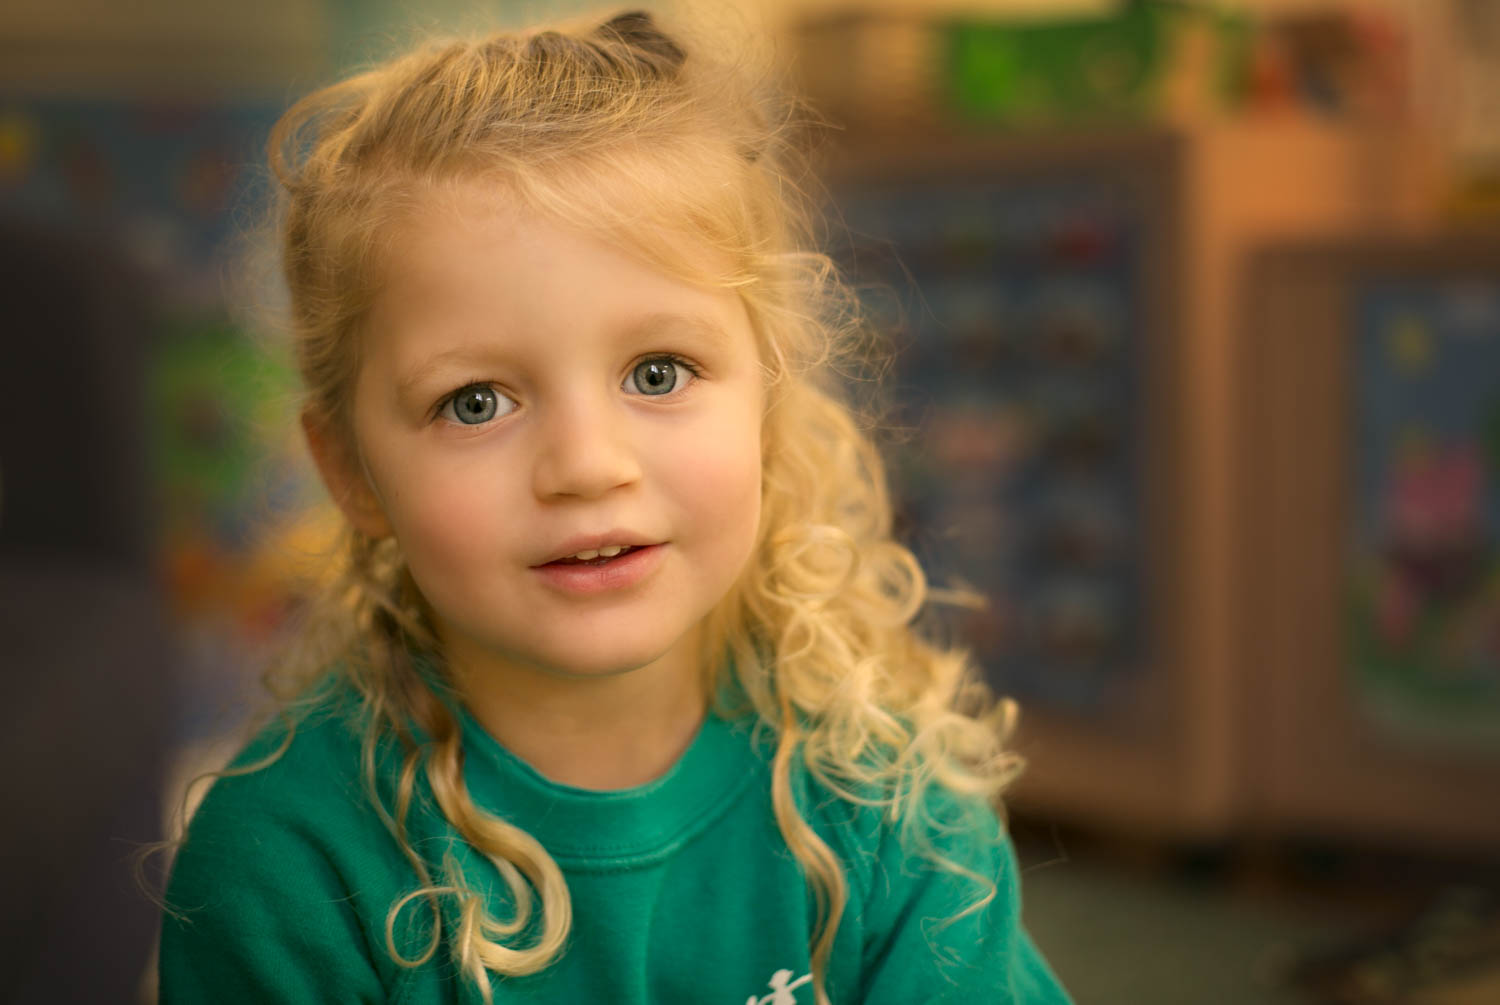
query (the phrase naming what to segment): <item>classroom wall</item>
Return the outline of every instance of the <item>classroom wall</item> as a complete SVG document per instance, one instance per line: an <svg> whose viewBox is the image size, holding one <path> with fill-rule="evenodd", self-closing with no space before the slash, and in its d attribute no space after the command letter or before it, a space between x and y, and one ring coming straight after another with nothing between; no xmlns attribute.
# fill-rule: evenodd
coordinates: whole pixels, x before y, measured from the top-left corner
<svg viewBox="0 0 1500 1005"><path fill-rule="evenodd" d="M414 22L455 27L479 18L489 23L521 24L546 15L618 6L574 0L507 0L498 4L465 0L266 0L252 5L228 0L151 0L133 5L103 0L11 0L0 8L0 92L159 93L291 95L334 64L348 60ZM842 0L730 0L746 17L777 27L831 11L1028 15L1094 14L1118 6L1115 0L868 0L852 5ZM1365 6L1390 9L1432 20L1442 5L1404 0L1226 0L1218 5L1271 14Z"/></svg>

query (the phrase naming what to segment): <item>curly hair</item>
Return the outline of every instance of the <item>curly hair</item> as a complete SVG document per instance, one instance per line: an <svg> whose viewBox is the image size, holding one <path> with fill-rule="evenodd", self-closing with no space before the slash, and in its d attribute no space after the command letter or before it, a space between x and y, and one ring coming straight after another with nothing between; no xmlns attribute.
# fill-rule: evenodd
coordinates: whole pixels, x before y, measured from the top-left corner
<svg viewBox="0 0 1500 1005"><path fill-rule="evenodd" d="M777 824L813 889L819 914L810 948L818 1000L825 1004L824 973L848 892L843 864L800 814L793 796L793 772L803 770L840 797L881 808L922 844L924 792L931 784L995 801L1021 763L1004 745L1015 711L979 685L965 653L926 641L912 626L930 591L913 555L893 539L891 509L881 457L846 387L868 344L854 298L818 245L816 201L803 147L806 118L756 59L725 60L641 12L584 24L430 44L297 101L272 131L270 164L281 186L279 230L296 357L306 390L306 412L347 438L363 323L380 289L394 223L463 183L481 180L528 210L602 236L665 272L740 296L751 322L765 379L761 519L750 563L707 620L702 662L709 694L738 693L774 741L772 796ZM440 930L416 960L400 954L393 934L398 914L413 900L456 899L458 924L450 939L457 963L490 1001L492 977L537 972L559 956L571 924L569 893L561 871L543 847L522 829L477 807L465 787L459 723L416 664L423 653L441 673L442 654L396 541L365 538L348 527L336 576L310 608L301 638L276 671L290 703L332 666L356 689L365 708L364 771L369 797L421 880L417 891L390 906L386 949L402 965L420 965L439 951ZM515 901L514 917L495 918L451 861L431 869L406 839L406 818L423 774L446 820L497 867ZM375 781L378 745L391 737L404 753L392 801L382 800ZM684 234L718 253L690 258L681 252ZM711 275L704 262L731 263Z"/></svg>

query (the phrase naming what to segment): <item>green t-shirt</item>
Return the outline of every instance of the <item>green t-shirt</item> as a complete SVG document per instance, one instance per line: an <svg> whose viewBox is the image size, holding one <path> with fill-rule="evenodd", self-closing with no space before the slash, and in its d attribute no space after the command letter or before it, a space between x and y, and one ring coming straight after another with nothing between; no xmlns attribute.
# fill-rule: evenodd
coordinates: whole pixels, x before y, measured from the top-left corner
<svg viewBox="0 0 1500 1005"><path fill-rule="evenodd" d="M747 724L710 715L680 761L659 780L626 791L594 792L550 782L503 748L467 714L461 714L467 785L476 805L526 829L544 845L567 877L574 923L562 956L536 975L493 979L496 1003L600 1003L606 1005L807 1005L813 1002L809 942L818 915L809 887L777 828L772 811L768 750L753 741ZM206 795L173 866L167 904L182 916L165 918L160 955L161 1000L168 1003L481 1002L478 986L458 973L446 943L426 964L401 967L386 948L390 906L419 886L415 872L371 805L361 770L359 728L353 699L336 688L300 727L280 759L256 772L219 779ZM962 814L967 825L936 838L943 852L996 882L997 894L984 909L947 922L983 895L984 888L909 851L877 811L832 797L802 772L796 787L802 813L845 864L850 892L829 965L828 988L833 1003L1060 1003L1069 1000L1019 924L1018 874L1012 851L991 811L941 796L940 815ZM462 840L437 810L423 781L407 821L411 843L434 870L450 851L498 918L511 917L509 894L495 868ZM398 914L393 937L405 956L418 957L432 930L432 909L419 897ZM249 763L277 747L286 729L273 725L250 744L237 763ZM382 790L389 799L396 762L388 748L379 759ZM443 909L443 935L452 933L451 898Z"/></svg>

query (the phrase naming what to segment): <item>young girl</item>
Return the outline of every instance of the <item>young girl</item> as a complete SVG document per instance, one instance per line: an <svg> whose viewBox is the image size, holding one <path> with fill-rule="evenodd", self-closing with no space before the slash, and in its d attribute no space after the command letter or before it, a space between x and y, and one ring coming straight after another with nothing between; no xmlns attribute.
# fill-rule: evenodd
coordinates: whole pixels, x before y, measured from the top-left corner
<svg viewBox="0 0 1500 1005"><path fill-rule="evenodd" d="M837 323L838 286L812 244L783 114L756 80L663 32L649 15L628 12L601 24L429 47L303 99L273 135L273 165L286 191L282 252L307 399L302 424L322 476L350 527L340 572L288 667L296 695L210 790L173 865L161 951L161 997L168 1002L882 1003L1066 1001L1019 924L1017 864L991 805L1018 765L1001 745L1010 710L983 697L962 654L925 643L910 627L927 591L914 558L894 541L881 464L832 379L855 328Z"/></svg>

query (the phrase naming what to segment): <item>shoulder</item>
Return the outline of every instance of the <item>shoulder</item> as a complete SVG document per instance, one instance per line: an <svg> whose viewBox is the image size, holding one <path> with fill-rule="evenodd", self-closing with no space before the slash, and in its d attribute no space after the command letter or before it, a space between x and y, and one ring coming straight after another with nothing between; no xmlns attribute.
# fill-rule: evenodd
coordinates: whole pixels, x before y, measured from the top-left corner
<svg viewBox="0 0 1500 1005"><path fill-rule="evenodd" d="M385 912L408 881L399 848L384 827L362 780L360 727L347 695L331 690L292 715L279 718L257 734L209 789L192 819L171 868L161 946L162 998L188 1000L212 987L219 1001L320 1001L331 986L348 986L348 1001L381 999L391 975L383 934Z"/></svg>
<svg viewBox="0 0 1500 1005"><path fill-rule="evenodd" d="M845 914L857 944L860 996L869 1005L917 1000L939 1002L977 1000L1054 1005L1069 1000L1021 924L1021 874L1005 825L994 808L981 798L957 793L933 781L904 812L838 795L803 768L799 785L804 816L840 857L849 881L849 904Z"/></svg>
<svg viewBox="0 0 1500 1005"><path fill-rule="evenodd" d="M280 828L292 827L309 838L324 826L361 813L368 803L361 772L362 731L357 703L347 690L329 680L296 706L282 711L241 749L222 773L213 778L188 827L184 851L259 840Z"/></svg>
<svg viewBox="0 0 1500 1005"><path fill-rule="evenodd" d="M958 795L935 780L921 787L919 797L893 806L890 794L898 783L826 777L813 769L799 749L789 760L789 791L800 817L850 866L871 865L873 859L903 858L917 850L936 851L941 855L983 866L1006 847L1004 828L995 809L982 798ZM781 738L774 728L748 714L734 723L748 738L765 776L764 783L769 789Z"/></svg>
<svg viewBox="0 0 1500 1005"><path fill-rule="evenodd" d="M971 902L987 896L990 891L1016 882L1014 862L1004 825L995 808L980 797L957 794L935 780L924 786L917 798L896 805L867 785L848 792L822 782L804 767L793 785L804 817L841 856L856 887L852 892L873 899L893 894L900 888L928 880L934 872L961 880L947 884L955 893L972 892Z"/></svg>

